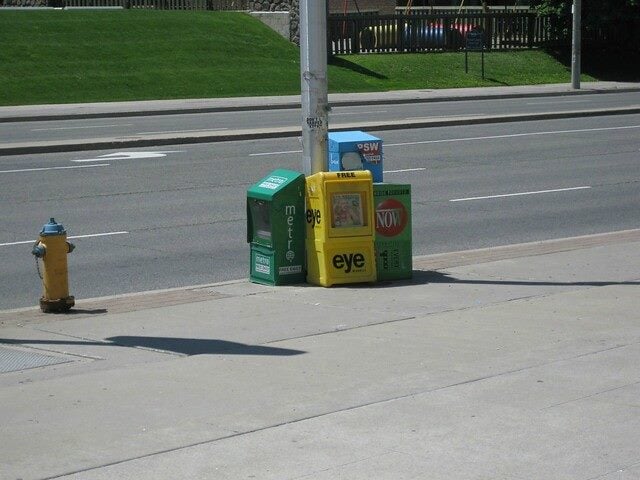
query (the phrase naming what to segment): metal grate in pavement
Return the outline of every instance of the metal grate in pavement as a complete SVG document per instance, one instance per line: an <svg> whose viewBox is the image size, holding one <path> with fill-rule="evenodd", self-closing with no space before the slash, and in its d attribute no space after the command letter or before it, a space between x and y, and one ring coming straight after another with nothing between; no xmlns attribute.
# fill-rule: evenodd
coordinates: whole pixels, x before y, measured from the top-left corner
<svg viewBox="0 0 640 480"><path fill-rule="evenodd" d="M0 373L5 373L40 367L72 362L69 359L47 355L35 352L31 352L0 346Z"/></svg>

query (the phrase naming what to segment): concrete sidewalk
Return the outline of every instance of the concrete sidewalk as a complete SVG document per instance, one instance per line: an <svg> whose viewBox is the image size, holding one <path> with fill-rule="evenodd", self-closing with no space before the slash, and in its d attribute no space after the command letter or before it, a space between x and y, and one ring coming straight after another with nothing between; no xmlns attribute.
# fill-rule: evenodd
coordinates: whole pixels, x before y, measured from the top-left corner
<svg viewBox="0 0 640 480"><path fill-rule="evenodd" d="M72 314L47 316L33 309L0 312L0 439L0 479L277 479L586 479L640 479L640 334L639 299L640 229L616 233L416 258L413 280L325 289L306 285L272 288L241 281L144 294L80 301Z"/></svg>
<svg viewBox="0 0 640 480"><path fill-rule="evenodd" d="M42 120L150 115L213 112L247 110L287 109L300 107L300 95L278 96L164 100L68 104L13 106L0 107L0 122L10 122L30 120ZM445 101L566 95L579 95L599 93L610 93L640 90L640 82L625 82L603 81L601 82L582 82L579 90L572 89L570 84L554 84L490 87L446 89L403 90L394 91L336 94L329 94L329 103L333 106L435 102Z"/></svg>
<svg viewBox="0 0 640 480"><path fill-rule="evenodd" d="M0 123L33 120L43 120L139 116L150 115L276 109L291 109L300 107L300 95L276 97L249 97L221 99L201 99L34 106L0 107ZM179 132L58 140L10 142L0 143L0 155L11 155L173 145L271 138L295 137L301 135L301 125L281 127L263 127L227 130L208 130L193 132ZM583 83L581 90L573 90L566 84L525 86L379 92L329 95L329 102L331 106L394 104L483 99L615 93L640 90L640 83L608 82ZM422 119L360 122L335 126L330 130L339 131L359 129L373 131L478 124L571 118L591 116L640 113L640 104L614 108L585 109L519 114L479 115L444 117Z"/></svg>

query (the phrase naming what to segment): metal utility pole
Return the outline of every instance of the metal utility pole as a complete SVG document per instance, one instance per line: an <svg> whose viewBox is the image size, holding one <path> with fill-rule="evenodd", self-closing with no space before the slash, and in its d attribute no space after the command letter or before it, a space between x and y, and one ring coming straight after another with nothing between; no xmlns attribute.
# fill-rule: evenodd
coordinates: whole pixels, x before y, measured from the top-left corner
<svg viewBox="0 0 640 480"><path fill-rule="evenodd" d="M573 22L572 35L572 49L571 72L572 89L580 89L581 61L581 0L573 0L572 11Z"/></svg>
<svg viewBox="0 0 640 480"><path fill-rule="evenodd" d="M303 148L302 171L305 175L326 171L327 157L328 111L327 52L327 21L326 0L300 0L300 35L302 123L302 140Z"/></svg>

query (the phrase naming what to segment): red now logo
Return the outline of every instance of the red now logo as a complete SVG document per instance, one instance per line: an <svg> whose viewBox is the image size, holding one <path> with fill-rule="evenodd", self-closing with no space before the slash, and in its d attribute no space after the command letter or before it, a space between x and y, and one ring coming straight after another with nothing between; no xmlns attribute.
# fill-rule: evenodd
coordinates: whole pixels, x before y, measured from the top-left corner
<svg viewBox="0 0 640 480"><path fill-rule="evenodd" d="M406 209L402 203L395 199L389 198L380 203L376 207L376 231L380 234L387 237L392 237L400 234L404 229L408 222L408 215Z"/></svg>

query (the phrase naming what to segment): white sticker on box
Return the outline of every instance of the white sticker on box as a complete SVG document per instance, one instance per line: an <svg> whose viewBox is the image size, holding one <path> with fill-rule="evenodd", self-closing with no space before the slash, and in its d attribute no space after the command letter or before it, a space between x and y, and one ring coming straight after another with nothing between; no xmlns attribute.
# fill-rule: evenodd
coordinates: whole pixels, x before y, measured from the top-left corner
<svg viewBox="0 0 640 480"><path fill-rule="evenodd" d="M271 176L267 178L257 186L261 188L269 189L273 190L277 189L288 180L284 177L276 176Z"/></svg>

